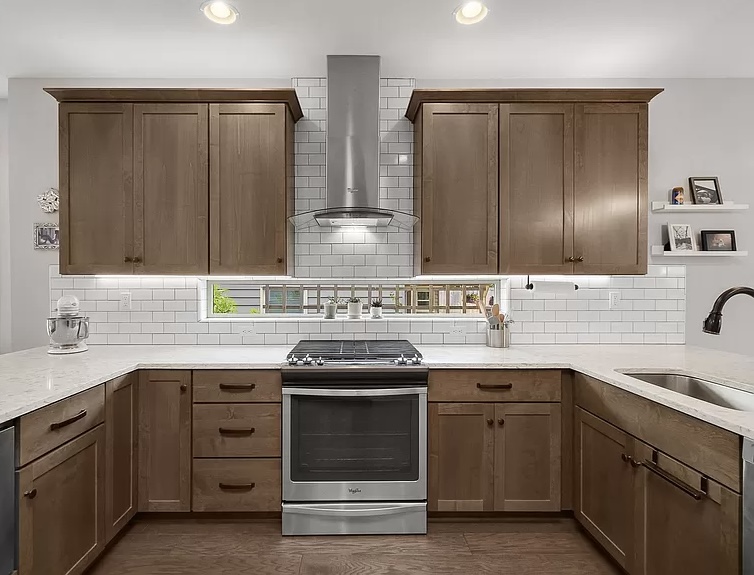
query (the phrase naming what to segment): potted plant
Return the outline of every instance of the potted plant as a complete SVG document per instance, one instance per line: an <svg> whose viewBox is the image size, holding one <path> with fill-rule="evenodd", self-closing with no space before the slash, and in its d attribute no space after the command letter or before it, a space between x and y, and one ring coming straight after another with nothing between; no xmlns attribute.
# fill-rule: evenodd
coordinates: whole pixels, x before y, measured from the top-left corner
<svg viewBox="0 0 754 575"><path fill-rule="evenodd" d="M337 307L340 301L336 298L330 297L324 305L324 319L335 319L337 314Z"/></svg>
<svg viewBox="0 0 754 575"><path fill-rule="evenodd" d="M360 299L356 297L352 297L348 300L347 309L348 319L357 319L361 318L362 310L362 304Z"/></svg>
<svg viewBox="0 0 754 575"><path fill-rule="evenodd" d="M383 304L381 299L376 299L371 302L370 310L371 318L376 319L382 319L383 309Z"/></svg>

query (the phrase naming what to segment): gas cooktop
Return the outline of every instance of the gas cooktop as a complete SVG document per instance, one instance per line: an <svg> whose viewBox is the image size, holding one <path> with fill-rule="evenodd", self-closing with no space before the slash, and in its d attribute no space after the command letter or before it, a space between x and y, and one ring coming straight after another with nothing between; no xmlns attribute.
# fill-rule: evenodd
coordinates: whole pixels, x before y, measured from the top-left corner
<svg viewBox="0 0 754 575"><path fill-rule="evenodd" d="M367 341L341 340L326 341L314 340L300 341L289 354L286 359L290 366L303 365L309 366L316 365L321 366L327 364L365 364L422 365L422 354L410 343L406 340L371 340Z"/></svg>

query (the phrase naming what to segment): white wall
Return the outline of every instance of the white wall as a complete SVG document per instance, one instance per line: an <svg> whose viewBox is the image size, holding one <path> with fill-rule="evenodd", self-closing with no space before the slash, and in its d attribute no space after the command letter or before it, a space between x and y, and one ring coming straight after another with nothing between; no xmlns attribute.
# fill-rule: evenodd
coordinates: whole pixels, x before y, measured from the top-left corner
<svg viewBox="0 0 754 575"><path fill-rule="evenodd" d="M8 197L9 193L8 170L8 101L3 98L0 102L0 353L10 352L11 334L10 301L10 251L9 208Z"/></svg>
<svg viewBox="0 0 754 575"><path fill-rule="evenodd" d="M417 87L486 86L568 86L572 87L647 86L663 87L667 90L652 102L650 116L650 200L666 199L669 188L686 184L690 175L719 175L725 199L754 204L754 110L749 103L754 100L754 80L656 80L527 81L465 81L417 80ZM57 183L57 122L55 101L41 90L46 86L224 86L228 87L289 86L290 80L211 81L191 80L152 81L128 80L68 80L12 79L9 84L10 150L10 175L12 314L13 350L45 344L44 319L48 312L48 265L56 260L56 254L34 252L31 243L32 224L44 216L35 201L36 194ZM713 263L692 262L687 269L687 343L754 354L746 328L754 323L754 301L734 300L726 307L724 332L718 337L702 335L699 326L718 293L727 287L738 284L754 285L754 260L754 256L740 261L724 259ZM685 220L697 229L735 228L741 249L754 250L754 210L739 214L686 216ZM650 243L660 243L661 226L667 219L661 215L650 214ZM649 262L660 265L685 262L655 256Z"/></svg>
<svg viewBox="0 0 754 575"><path fill-rule="evenodd" d="M57 221L57 214L44 214L36 202L36 196L49 187L58 187L57 102L42 89L46 87L230 87L237 88L290 87L290 79L210 80L66 79L10 79L9 84L9 98L10 178L10 257L12 350L18 350L48 344L45 328L45 320L49 312L49 287L48 275L49 265L57 262L58 252L34 251L32 244L33 222Z"/></svg>
<svg viewBox="0 0 754 575"><path fill-rule="evenodd" d="M686 263L687 292L686 343L754 355L754 346L751 342L751 327L754 323L754 301L741 295L726 306L723 332L719 337L702 334L701 325L720 291L735 285L754 285L754 106L754 79L660 79L638 80L546 80L540 81L518 80L463 81L417 80L417 88L486 87L663 87L665 91L654 99L650 106L650 146L649 189L650 201L667 200L671 187L682 186L688 189L688 176L719 176L724 199L753 205L750 211L725 214L690 214L673 220L691 224L697 233L702 229L735 229L739 248L753 253L747 259L725 258L703 262L650 256L650 264ZM663 213L649 214L649 244L661 244L661 229L668 219Z"/></svg>

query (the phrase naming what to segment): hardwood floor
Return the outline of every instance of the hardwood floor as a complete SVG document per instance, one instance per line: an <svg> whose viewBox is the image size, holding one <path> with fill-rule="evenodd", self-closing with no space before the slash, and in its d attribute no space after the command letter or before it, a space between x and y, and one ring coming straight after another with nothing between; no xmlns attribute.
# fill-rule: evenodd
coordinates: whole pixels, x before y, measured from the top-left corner
<svg viewBox="0 0 754 575"><path fill-rule="evenodd" d="M525 519L491 523L430 523L428 536L294 537L281 537L279 522L253 523L240 520L168 519L137 518L117 542L90 571L89 575L392 575L426 574L537 575L616 575L620 573L570 519L531 520Z"/></svg>

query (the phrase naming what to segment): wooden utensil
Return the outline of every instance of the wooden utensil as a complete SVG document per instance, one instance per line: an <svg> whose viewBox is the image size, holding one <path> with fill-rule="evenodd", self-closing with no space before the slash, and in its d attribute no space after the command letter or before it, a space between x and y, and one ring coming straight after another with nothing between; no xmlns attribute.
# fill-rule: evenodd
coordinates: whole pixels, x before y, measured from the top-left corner
<svg viewBox="0 0 754 575"><path fill-rule="evenodd" d="M493 317L498 318L500 314L500 308L499 304L494 304L492 308L492 313Z"/></svg>

